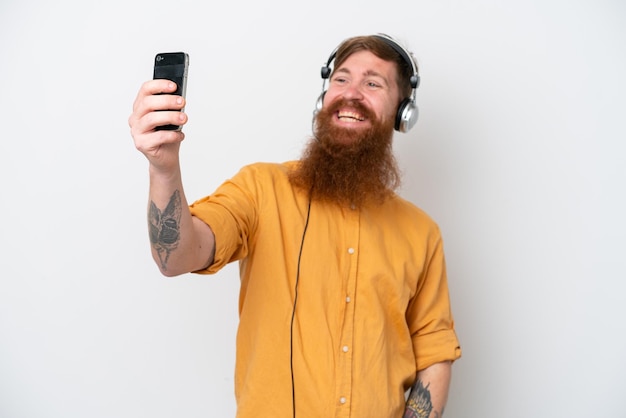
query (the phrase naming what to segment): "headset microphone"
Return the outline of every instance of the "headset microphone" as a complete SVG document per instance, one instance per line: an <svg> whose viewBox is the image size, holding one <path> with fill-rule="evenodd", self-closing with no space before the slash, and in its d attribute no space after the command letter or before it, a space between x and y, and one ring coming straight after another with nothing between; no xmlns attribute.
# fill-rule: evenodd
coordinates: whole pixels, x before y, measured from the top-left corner
<svg viewBox="0 0 626 418"><path fill-rule="evenodd" d="M420 83L420 78L418 68L410 52L388 35L380 33L372 36L383 41L397 52L410 67L413 73L410 79L410 83L412 90L410 96L404 99L400 104L397 111L395 120L394 129L403 133L407 132L416 124L419 113L416 103L416 91ZM321 76L323 80L322 88L322 92L318 98L315 106L314 115L321 110L326 89L326 85L332 71L330 66L335 57L340 45L331 53L326 64L321 67Z"/></svg>

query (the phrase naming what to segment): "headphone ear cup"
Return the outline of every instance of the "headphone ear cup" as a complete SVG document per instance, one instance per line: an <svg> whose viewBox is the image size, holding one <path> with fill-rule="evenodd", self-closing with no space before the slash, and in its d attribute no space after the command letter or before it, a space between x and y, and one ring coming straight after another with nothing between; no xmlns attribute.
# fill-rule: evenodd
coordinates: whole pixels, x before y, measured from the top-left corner
<svg viewBox="0 0 626 418"><path fill-rule="evenodd" d="M328 79L331 73L331 70L329 66L330 64L330 59L331 61L333 57L334 59L334 55L335 54L331 55L331 60L330 58L329 63L321 68L321 75L322 79Z"/></svg>
<svg viewBox="0 0 626 418"><path fill-rule="evenodd" d="M419 112L417 107L413 100L408 98L401 102L396 116L395 129L400 132L405 133L409 131L416 123L418 118Z"/></svg>

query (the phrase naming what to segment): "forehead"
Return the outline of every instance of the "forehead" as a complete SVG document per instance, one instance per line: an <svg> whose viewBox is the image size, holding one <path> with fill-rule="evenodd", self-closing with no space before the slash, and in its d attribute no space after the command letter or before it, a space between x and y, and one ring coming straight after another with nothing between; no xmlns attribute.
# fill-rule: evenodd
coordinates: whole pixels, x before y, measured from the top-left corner
<svg viewBox="0 0 626 418"><path fill-rule="evenodd" d="M371 52L369 51L364 50L355 52L346 58L344 62L339 67L335 69L335 72L347 72L354 76L361 75L374 75L385 79L390 84L395 84L397 71L396 63L392 61L387 61L380 58Z"/></svg>

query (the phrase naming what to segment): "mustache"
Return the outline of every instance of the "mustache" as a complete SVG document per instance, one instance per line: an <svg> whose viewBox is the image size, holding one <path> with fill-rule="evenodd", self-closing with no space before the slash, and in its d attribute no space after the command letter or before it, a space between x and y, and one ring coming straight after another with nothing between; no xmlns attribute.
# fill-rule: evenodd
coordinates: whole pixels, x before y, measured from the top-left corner
<svg viewBox="0 0 626 418"><path fill-rule="evenodd" d="M322 131L328 131L331 127L331 121L334 115L337 114L340 109L348 107L359 113L368 120L374 123L378 121L374 111L369 108L359 101L339 97L331 102L324 105L318 112L314 112L312 120L312 128L313 138L319 141L318 134Z"/></svg>
<svg viewBox="0 0 626 418"><path fill-rule="evenodd" d="M339 97L327 105L327 110L323 106L322 111L326 110L328 113L333 114L337 112L342 108L348 107L353 109L362 115L366 118L371 120L376 118L376 117L373 111L361 102L350 99L346 99L342 97Z"/></svg>

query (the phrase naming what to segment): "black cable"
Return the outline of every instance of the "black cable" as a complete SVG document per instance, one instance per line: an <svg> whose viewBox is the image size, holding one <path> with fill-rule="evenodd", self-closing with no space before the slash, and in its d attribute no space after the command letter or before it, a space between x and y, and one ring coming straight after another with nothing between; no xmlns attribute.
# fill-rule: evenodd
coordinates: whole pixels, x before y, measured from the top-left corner
<svg viewBox="0 0 626 418"><path fill-rule="evenodd" d="M292 391L292 404L293 418L296 417L295 394L295 384L293 364L293 329L296 310L296 306L298 295L298 286L300 275L300 263L303 250L304 241L308 226L310 217L311 205L311 198L309 198L306 221L305 222L298 258L297 266L296 279L294 288L294 298L291 322L290 337L290 359Z"/></svg>

